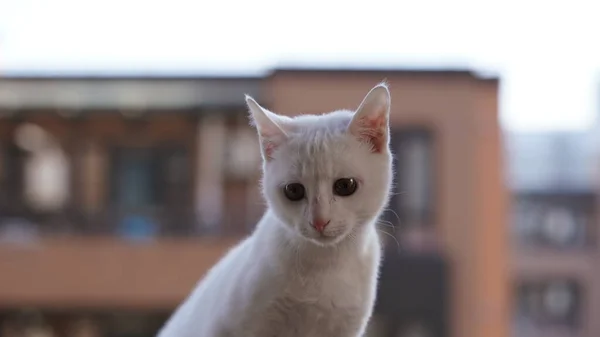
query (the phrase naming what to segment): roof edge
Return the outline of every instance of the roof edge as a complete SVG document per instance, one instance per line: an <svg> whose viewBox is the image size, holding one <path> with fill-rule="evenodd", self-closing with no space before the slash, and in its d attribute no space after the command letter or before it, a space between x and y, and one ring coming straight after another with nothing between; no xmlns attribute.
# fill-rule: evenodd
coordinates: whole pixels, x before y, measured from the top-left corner
<svg viewBox="0 0 600 337"><path fill-rule="evenodd" d="M58 81L56 80L73 81L145 81L149 80L172 81L257 81L262 80L265 76L255 75L207 75L185 74L180 75L166 74L137 74L133 75L129 74L89 74L85 73L77 74L56 74L49 73L45 74L27 74L17 75L13 74L7 75L0 75L0 81L6 80L15 81Z"/></svg>
<svg viewBox="0 0 600 337"><path fill-rule="evenodd" d="M337 68L297 67L279 67L272 70L269 75L270 76L280 73L315 74L345 74L368 75L378 75L382 76L399 75L406 75L417 76L421 75L428 76L447 76L470 77L478 80L495 81L499 81L499 75L494 73L485 72L480 72L467 68L442 67L438 68L397 68L393 67L387 68L359 68L341 67Z"/></svg>
<svg viewBox="0 0 600 337"><path fill-rule="evenodd" d="M121 73L55 73L51 72L43 73L16 73L0 75L0 81L5 80L23 81L78 80L109 81L119 80L130 81L158 80L167 81L257 81L282 73L304 74L308 75L315 74L373 75L386 76L394 75L427 76L449 76L468 77L479 80L494 81L500 80L498 74L480 72L467 68L442 67L438 68L412 68L408 67L400 68L395 67L385 68L324 67L293 67L277 67L265 72L249 74L217 74L187 73L183 74L165 73L137 73L133 74Z"/></svg>

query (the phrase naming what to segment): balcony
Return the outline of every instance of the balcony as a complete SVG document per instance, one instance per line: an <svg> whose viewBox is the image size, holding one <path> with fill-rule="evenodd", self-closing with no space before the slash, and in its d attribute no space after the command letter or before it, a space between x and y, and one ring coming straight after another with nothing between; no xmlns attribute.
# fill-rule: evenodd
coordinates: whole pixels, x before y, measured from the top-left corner
<svg viewBox="0 0 600 337"><path fill-rule="evenodd" d="M163 207L154 207L145 209L124 211L110 210L97 213L85 214L81 212L71 211L51 213L38 213L29 211L19 212L0 210L0 242L9 241L25 241L34 240L39 237L58 237L73 236L82 237L117 236L127 239L151 239L157 237L196 237L209 235L228 236L237 236L246 234L250 226L243 221L235 221L236 217L224 215L217 226L204 223L202 217L195 214L194 210L186 207L169 208ZM242 212L236 212L240 219L244 218Z"/></svg>
<svg viewBox="0 0 600 337"><path fill-rule="evenodd" d="M225 218L216 229L203 226L201 217L197 217L192 209L184 208L179 212L163 208L156 208L151 211L132 213L122 213L110 210L94 215L86 215L76 212L64 212L53 214L43 214L28 212L2 212L0 218L0 308L62 308L66 309L83 308L98 309L121 308L170 310L185 297L206 271L233 245L247 233L247 226Z"/></svg>
<svg viewBox="0 0 600 337"><path fill-rule="evenodd" d="M151 243L127 241L116 237L67 237L63 238L42 238L23 244L0 244L0 267L1 273L0 302L1 307L17 307L30 306L40 308L75 308L79 307L106 308L146 308L151 309L172 308L185 297L199 279L238 239L230 237L178 238L162 238Z"/></svg>

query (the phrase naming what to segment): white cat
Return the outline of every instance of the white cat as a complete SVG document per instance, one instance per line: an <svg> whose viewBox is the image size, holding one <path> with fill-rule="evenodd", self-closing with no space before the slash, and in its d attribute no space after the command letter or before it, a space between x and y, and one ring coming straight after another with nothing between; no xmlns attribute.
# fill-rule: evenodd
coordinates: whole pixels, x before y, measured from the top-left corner
<svg viewBox="0 0 600 337"><path fill-rule="evenodd" d="M392 177L392 161L389 146L389 129L390 93L385 83L372 88L355 112L342 110L320 115L303 115L292 118L278 115L263 108L247 95L246 100L259 136L263 160L263 192L269 207L250 237L244 240L213 267L159 333L158 337L352 337L362 336L374 305L381 252L381 247L375 224L388 200Z"/></svg>

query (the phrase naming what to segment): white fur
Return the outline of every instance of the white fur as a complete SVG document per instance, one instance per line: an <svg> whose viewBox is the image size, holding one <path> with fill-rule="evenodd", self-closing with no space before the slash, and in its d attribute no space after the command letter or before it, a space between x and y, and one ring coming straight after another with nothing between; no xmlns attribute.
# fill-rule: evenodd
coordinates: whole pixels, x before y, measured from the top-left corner
<svg viewBox="0 0 600 337"><path fill-rule="evenodd" d="M304 115L293 118L280 116L266 110L248 96L247 101L262 144L264 162L263 192L269 208L251 236L244 240L215 265L159 333L158 337L355 337L363 334L374 304L381 250L375 223L388 199L392 176L388 123L390 100L388 88L382 84L371 90L356 112L338 111L322 115ZM334 196L332 186L337 179L349 177L359 180L359 187L355 193L346 197ZM382 116L384 148L377 152L367 140L379 130L370 130L365 121ZM306 200L292 202L285 197L282 187L291 182L300 182L306 187ZM332 220L321 235L308 224L316 213Z"/></svg>

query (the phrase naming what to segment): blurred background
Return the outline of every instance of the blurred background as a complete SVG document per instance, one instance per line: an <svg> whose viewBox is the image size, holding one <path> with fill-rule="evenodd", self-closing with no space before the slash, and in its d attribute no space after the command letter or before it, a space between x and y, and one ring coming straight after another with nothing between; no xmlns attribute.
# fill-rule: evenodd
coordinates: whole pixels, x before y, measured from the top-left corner
<svg viewBox="0 0 600 337"><path fill-rule="evenodd" d="M600 49L595 47L600 26L593 2L487 1L328 1L278 2L272 1L0 0L0 337L151 337L207 270L230 247L250 232L265 208L258 189L260 160L255 133L248 125L243 95L248 93L269 109L290 115L356 107L369 89L386 78L392 91L392 145L396 158L396 193L383 217L395 227L379 227L386 244L377 304L366 337L600 337L600 238L598 209L600 205Z"/></svg>

